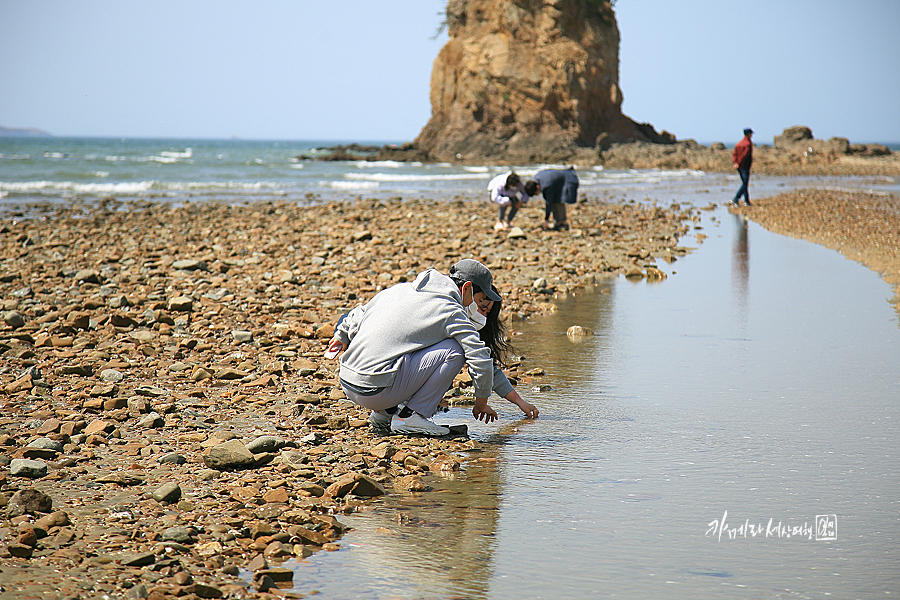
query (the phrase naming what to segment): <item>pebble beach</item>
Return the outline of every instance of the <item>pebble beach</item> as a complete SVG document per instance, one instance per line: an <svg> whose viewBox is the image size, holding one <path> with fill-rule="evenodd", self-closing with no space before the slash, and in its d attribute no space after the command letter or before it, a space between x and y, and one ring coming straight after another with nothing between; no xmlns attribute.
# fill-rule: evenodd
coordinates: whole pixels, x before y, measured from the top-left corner
<svg viewBox="0 0 900 600"><path fill-rule="evenodd" d="M554 298L584 291L604 278L665 279L656 261L676 262L691 251L679 242L692 231L704 207L587 201L570 207L571 231L541 231L542 207L526 206L510 231L494 232L491 208L460 200L364 200L303 206L283 201L231 206L215 203L121 203L108 197L96 205L33 206L29 217L0 223L0 299L0 403L0 583L4 597L25 598L217 598L303 597L315 590L298 591L283 561L341 549L344 516L382 495L427 493L432 478L454 475L485 444L461 434L449 439L410 438L373 433L362 410L345 400L336 376L337 363L322 356L338 316L390 285L409 280L429 266L445 272L460 258L476 258L489 266L504 298L503 315L514 336L519 322L555 310ZM731 208L769 229L831 247L879 272L896 287L900 282L900 205L896 196L805 189L755 201L752 207ZM508 364L507 375L525 390L547 376L538 356L519 357ZM446 401L464 404L470 396L467 377L460 374ZM490 404L512 418L512 407L495 397Z"/></svg>
<svg viewBox="0 0 900 600"><path fill-rule="evenodd" d="M504 298L503 314L514 336L516 324L554 309L553 297L577 293L608 277L664 279L656 260L676 261L690 251L678 244L699 217L697 207L582 202L570 208L571 231L542 231L543 208L526 207L510 231L493 232L489 207L480 214L464 201L365 201L304 206L278 202L233 206L205 202L176 207L154 203L120 204L110 197L95 205L32 207L30 218L0 224L2 321L0 325L0 463L0 554L0 587L13 598L128 597L132 598L301 597L283 560L341 548L341 516L382 495L427 492L429 478L454 474L483 443L459 434L448 440L376 435L366 422L367 412L346 401L336 378L337 363L322 357L339 315L386 287L410 279L429 266L445 272L460 258L476 258L489 266ZM507 366L508 377L522 386L538 385L545 372L538 357L518 357ZM460 374L447 402L466 404L468 377ZM507 403L494 397L492 405L511 417Z"/></svg>

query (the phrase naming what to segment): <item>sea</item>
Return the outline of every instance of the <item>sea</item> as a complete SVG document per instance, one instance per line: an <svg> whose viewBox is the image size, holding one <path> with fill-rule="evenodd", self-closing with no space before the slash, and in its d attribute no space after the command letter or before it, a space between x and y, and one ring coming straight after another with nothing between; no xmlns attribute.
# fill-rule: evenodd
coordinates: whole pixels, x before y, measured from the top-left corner
<svg viewBox="0 0 900 600"><path fill-rule="evenodd" d="M340 519L350 528L336 550L282 563L293 572L292 593L323 599L453 599L668 598L672 599L773 598L890 598L900 592L900 321L890 301L895 292L880 275L830 249L768 231L726 207L738 184L736 175L689 171L579 169L582 199L615 202L679 203L705 209L680 243L693 251L673 263L659 262L665 281L604 280L582 293L553 299L557 312L510 324L517 354L546 373L518 390L542 412L538 420L525 421L511 404L492 398L501 420L490 425L475 421L464 406L435 418L441 424L467 424L474 443L460 472L428 476L430 492L383 497ZM21 219L43 204L95 203L107 195L128 202L315 203L373 198L470 200L490 228L493 213L485 189L491 177L509 167L354 161L332 163L306 160L341 142L43 139L0 139L0 219ZM899 177L753 177L750 192L757 198L808 187L900 194ZM578 324L595 332L590 338L569 339L565 331ZM525 176L546 165L515 166ZM250 586L254 575L242 569L240 577ZM569 216L577 224L577 204Z"/></svg>
<svg viewBox="0 0 900 600"><path fill-rule="evenodd" d="M23 214L36 204L94 203L107 196L125 203L143 201L180 205L186 202L219 202L232 205L278 201L305 204L373 198L486 200L486 187L491 178L510 169L506 166L359 160L334 162L317 160L347 141L279 141L43 137L0 138L0 213ZM581 197L610 199L624 196L641 199L657 189L683 185L694 187L734 179L729 175L711 175L700 171L606 170L601 167L579 168ZM535 165L514 166L515 171L527 177L543 168L563 165ZM821 178L796 178L797 184L824 186ZM371 142L373 146L390 145L390 141ZM875 183L890 186L888 178ZM763 180L756 178L757 190Z"/></svg>

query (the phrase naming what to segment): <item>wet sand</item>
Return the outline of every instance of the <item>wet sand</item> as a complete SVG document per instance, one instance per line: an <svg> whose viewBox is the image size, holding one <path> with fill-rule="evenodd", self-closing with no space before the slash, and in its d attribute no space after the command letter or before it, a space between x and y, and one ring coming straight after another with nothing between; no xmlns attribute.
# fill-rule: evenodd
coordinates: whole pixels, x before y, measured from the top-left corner
<svg viewBox="0 0 900 600"><path fill-rule="evenodd" d="M886 282L894 287L895 295L892 301L900 317L900 198L894 195L822 190L802 190L755 201L753 206L733 209L770 230L783 235L807 240L838 251L848 258L856 261L881 274Z"/></svg>
<svg viewBox="0 0 900 600"><path fill-rule="evenodd" d="M516 218L521 231L494 232L490 205L458 201L334 203L300 208L291 204L259 204L237 207L206 204L173 208L158 204L121 205L110 198L98 207L31 207L34 218L0 223L0 296L3 302L0 329L0 512L0 585L8 598L87 597L105 594L135 597L256 597L293 574L276 566L287 558L340 548L343 515L378 495L428 490L428 478L457 470L479 443L464 436L438 440L375 435L366 422L367 413L346 401L336 379L336 363L321 356L339 315L386 287L409 279L431 265L445 272L460 258L474 257L489 265L505 298L504 312L512 329L525 318L553 309L552 297L572 293L605 277L664 278L654 260L674 261L688 252L677 244L699 218L697 208L582 203L570 208L570 232L542 232L543 207L530 205ZM508 375L523 384L539 382L545 370L531 357L509 365ZM457 402L467 397L467 378L462 375L448 397ZM251 589L238 576L243 570L255 573ZM506 412L514 407L496 398L491 405Z"/></svg>

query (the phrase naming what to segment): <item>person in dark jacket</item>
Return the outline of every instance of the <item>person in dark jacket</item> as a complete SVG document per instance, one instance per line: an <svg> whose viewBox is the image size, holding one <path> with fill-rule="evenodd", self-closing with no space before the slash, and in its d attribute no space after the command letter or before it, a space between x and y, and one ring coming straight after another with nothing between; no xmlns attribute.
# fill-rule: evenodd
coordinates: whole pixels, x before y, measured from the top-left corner
<svg viewBox="0 0 900 600"><path fill-rule="evenodd" d="M554 229L558 231L569 229L566 211L566 204L574 204L577 200L577 194L579 182L573 166L567 169L548 169L542 170L535 174L534 179L525 183L525 192L529 197L541 193L545 201L545 220L542 227L545 231L550 228L550 214L554 217Z"/></svg>
<svg viewBox="0 0 900 600"><path fill-rule="evenodd" d="M735 206L739 205L739 198L744 195L746 205L751 206L749 195L749 181L752 162L752 153L753 145L751 141L753 130L749 128L743 130L744 138L736 144L733 153L733 164L740 177L742 184L732 201Z"/></svg>

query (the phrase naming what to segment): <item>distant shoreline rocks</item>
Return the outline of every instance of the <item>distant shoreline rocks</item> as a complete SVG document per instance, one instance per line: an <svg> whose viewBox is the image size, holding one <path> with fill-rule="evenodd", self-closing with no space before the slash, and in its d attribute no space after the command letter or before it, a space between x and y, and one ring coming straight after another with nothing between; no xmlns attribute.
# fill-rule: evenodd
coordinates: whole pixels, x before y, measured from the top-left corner
<svg viewBox="0 0 900 600"><path fill-rule="evenodd" d="M793 125L774 138L773 145L763 144L755 145L753 173L781 176L810 175L900 175L900 155L882 144L853 144L846 138L815 139L809 127ZM536 143L529 163L577 164L583 166L603 166L609 169L625 170L630 169L697 170L708 172L734 172L730 148L720 141L705 146L692 139L676 140L673 135L670 141L661 143L637 142L600 144L595 148L548 146L541 141ZM330 147L320 156L298 156L297 160L351 161L441 162L411 142L400 145L380 146L353 144ZM513 157L501 155L486 155L468 161L459 156L458 162L466 164L522 164Z"/></svg>
<svg viewBox="0 0 900 600"><path fill-rule="evenodd" d="M34 128L9 128L0 126L0 137L53 137L51 134L42 130Z"/></svg>
<svg viewBox="0 0 900 600"><path fill-rule="evenodd" d="M315 156L305 155L300 155L295 158L299 161L322 161L327 162L350 161L373 161L392 160L400 162L437 162L428 155L428 153L416 148L412 143L406 143L399 146L395 145L376 146L354 143L346 145L339 145L323 148L323 154Z"/></svg>

